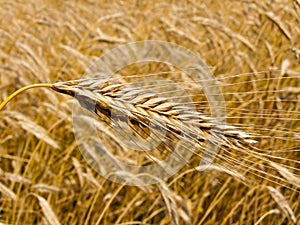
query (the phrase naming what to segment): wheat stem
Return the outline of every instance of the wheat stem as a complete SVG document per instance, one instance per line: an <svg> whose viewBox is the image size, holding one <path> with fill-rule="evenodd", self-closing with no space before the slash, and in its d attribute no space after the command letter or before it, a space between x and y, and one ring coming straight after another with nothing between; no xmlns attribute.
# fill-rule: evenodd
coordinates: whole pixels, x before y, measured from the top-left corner
<svg viewBox="0 0 300 225"><path fill-rule="evenodd" d="M51 88L52 86L52 84L48 83L42 83L38 84L34 84L26 86L20 89L19 89L13 93L6 99L0 104L0 112L6 105L6 104L10 102L11 100L24 91L25 91L32 88L43 87L47 87Z"/></svg>

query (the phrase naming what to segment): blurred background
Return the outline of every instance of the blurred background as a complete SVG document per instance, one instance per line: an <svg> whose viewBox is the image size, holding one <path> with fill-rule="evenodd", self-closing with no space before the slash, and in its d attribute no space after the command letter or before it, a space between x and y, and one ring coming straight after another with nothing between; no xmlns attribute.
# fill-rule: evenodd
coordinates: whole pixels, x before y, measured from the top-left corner
<svg viewBox="0 0 300 225"><path fill-rule="evenodd" d="M251 133L257 132L261 147L269 151L275 148L280 162L290 168L294 174L299 176L300 87L300 0L230 1L194 1L97 1L93 0L59 1L0 1L0 102L4 100L14 91L24 86L35 83L51 83L81 78L88 66L109 50L121 44L145 40L161 40L175 43L188 49L206 61L214 75L222 81L221 86L228 102L228 122L238 125ZM55 93L47 89L33 89L14 99L0 115L0 224L76 224L80 225L95 224L284 224L296 224L300 217L299 185L279 184L271 189L263 178L259 178L251 185L245 184L224 171L212 170L202 173L186 169L162 183L145 187L135 187L118 184L107 180L93 170L84 159L79 151L73 134L72 119L72 99ZM275 135L288 137L282 141L274 140ZM253 119L260 112L260 120ZM278 94L273 90L284 90ZM294 182L300 184L295 176ZM157 65L156 70L162 69Z"/></svg>

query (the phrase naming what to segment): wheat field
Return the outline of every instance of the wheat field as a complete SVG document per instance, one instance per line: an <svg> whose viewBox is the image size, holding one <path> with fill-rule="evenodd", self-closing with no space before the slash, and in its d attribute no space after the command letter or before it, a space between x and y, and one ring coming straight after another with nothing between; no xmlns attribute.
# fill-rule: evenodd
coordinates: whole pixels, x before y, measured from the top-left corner
<svg viewBox="0 0 300 225"><path fill-rule="evenodd" d="M49 225L70 224L86 225L91 224L192 224L300 224L300 27L300 0L232 1L132 1L97 1L93 0L59 1L46 0L34 1L0 1L0 104L15 91L31 84L48 83L42 88L33 88L13 98L0 112L0 225L16 224L20 225L37 224ZM212 115L211 102L204 90L198 88L205 80L194 81L185 73L173 65L157 62L138 63L126 66L104 84L99 85L92 79L82 80L86 71L100 57L118 46L143 40L154 40L174 43L185 48L204 60L217 81L209 89L219 88L224 98L226 126L218 127ZM80 142L74 133L74 94L81 96L83 111L97 120L98 127L95 133L109 154L128 164L148 165L169 157L176 147L180 139L184 139L185 146L180 151L183 155L192 148L190 159L177 172L155 184L137 186L114 182L101 175L103 161L81 151ZM205 170L201 170L199 164L204 155L209 135L213 136L211 143L221 145L212 165ZM133 178L142 183L158 171L144 171L147 175L145 179ZM134 151L136 147L146 149L154 145L156 149L152 152ZM90 109L88 102L97 102L96 108L87 112L84 108ZM223 135L213 135L212 128L223 131ZM191 101L194 114L187 107L187 101ZM182 161L182 156L174 154L175 160ZM122 166L117 166L115 173L122 172ZM169 170L164 165L160 165L160 171ZM110 116L114 109L115 117ZM118 124L117 130L112 124ZM178 106L177 111L172 108Z"/></svg>

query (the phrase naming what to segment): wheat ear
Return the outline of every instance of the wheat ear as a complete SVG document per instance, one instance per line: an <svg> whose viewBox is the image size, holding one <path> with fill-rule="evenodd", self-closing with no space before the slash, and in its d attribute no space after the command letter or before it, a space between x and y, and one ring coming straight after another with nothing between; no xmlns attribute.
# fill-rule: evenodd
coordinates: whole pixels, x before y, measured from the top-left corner
<svg viewBox="0 0 300 225"><path fill-rule="evenodd" d="M282 179L275 175L269 174L262 169L249 167L249 165L254 164L259 161L269 164L264 167L277 170L278 166L275 167L265 154L260 154L259 149L252 145L257 142L251 138L253 137L233 126L218 124L214 119L206 116L199 112L191 112L179 103L169 104L167 100L158 96L154 93L150 93L141 89L137 89L129 87L123 87L126 85L107 82L102 83L96 79L90 79L74 80L51 84L47 83L30 85L20 89L9 96L0 106L0 111L15 97L24 91L32 88L45 87L49 88L59 93L70 95L78 100L82 107L92 112L109 125L115 121L111 121L110 114L112 109L120 113L119 120L125 122L133 122L141 125L147 128L149 121L157 125L158 128L162 128L176 138L184 138L190 143L197 145L201 148L201 143L208 140L209 136L213 135L210 141L214 144L221 144L224 148L224 153L219 156L221 160L225 161L225 165L231 167L238 164L243 171L248 172L257 177L265 179L273 183L280 184L273 180L275 178L291 184L295 184L289 180L295 180L300 178L286 179ZM231 150L237 150L239 157L242 154L253 157L253 159L245 158L243 162L231 156ZM287 178L287 174L291 177L295 177L289 172L285 172L283 177ZM165 128L161 127L161 122L166 124ZM271 178L265 178L267 174ZM174 109L174 105L179 107ZM283 174L282 169L280 169L282 175ZM299 187L298 181L296 186Z"/></svg>
<svg viewBox="0 0 300 225"><path fill-rule="evenodd" d="M222 130L227 138L234 139L239 142L243 142L248 144L255 143L248 134L238 130L233 126L218 126L213 119L205 116L200 113L192 114L187 113L185 109L174 109L166 100L159 97L153 93L148 93L141 90L134 90L130 88L123 88L124 84L109 84L107 83L99 85L96 79L84 79L80 80L73 80L65 82L53 83L55 84L48 83L34 84L26 86L16 91L0 104L0 111L15 97L25 91L30 89L43 87L50 88L56 92L66 94L73 97L78 93L84 96L83 102L80 102L83 107L88 109L88 103L90 99L94 102L96 107L93 112L103 119L107 122L110 120L109 116L105 113L113 107L128 115L137 122L142 121L142 122L152 120L163 121L167 123L171 132L180 133L180 128L182 128L182 123L177 115L180 114L185 118L184 120L188 119L192 121L198 119L197 124L192 124L196 127L201 129L196 131L192 129L187 133L198 133L195 138L199 140L205 138L207 131L213 129ZM201 131L201 135L199 135L199 131Z"/></svg>

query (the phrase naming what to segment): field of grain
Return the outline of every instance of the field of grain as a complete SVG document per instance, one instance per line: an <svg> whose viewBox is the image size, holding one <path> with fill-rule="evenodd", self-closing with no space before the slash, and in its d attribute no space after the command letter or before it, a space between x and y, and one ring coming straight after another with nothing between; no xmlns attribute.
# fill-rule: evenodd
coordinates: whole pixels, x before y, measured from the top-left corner
<svg viewBox="0 0 300 225"><path fill-rule="evenodd" d="M87 68L101 56L117 46L137 41L152 40L171 42L188 49L207 63L225 99L227 123L248 134L257 142L255 149L234 146L221 149L210 168L203 171L197 170L203 152L193 155L189 162L174 175L148 186L133 186L117 183L103 177L82 155L74 134L72 117L74 100L71 96L63 95L48 88L38 88L29 90L12 99L0 113L0 224L86 225L91 224L194 224L299 224L300 218L300 15L300 0L284 0L198 1L194 0L178 1L122 1L68 0L10 1L0 0L0 103L16 90L31 84L63 82L82 78ZM153 82L139 83L141 89L163 86L156 80L169 78L173 72L176 81L187 90L186 96L190 97L199 112L210 117L210 104L202 90L198 90L189 79L176 68L156 61L142 64L130 65L118 72L122 81L130 83L150 74ZM124 139L124 133L114 132L114 143L99 131L99 137L116 157L125 162L145 164L154 163L143 152L121 151L117 141ZM168 156L165 146L160 146L152 155L159 159ZM168 93L167 84L158 93ZM185 101L179 93L177 101ZM168 99L174 96L163 95Z"/></svg>

